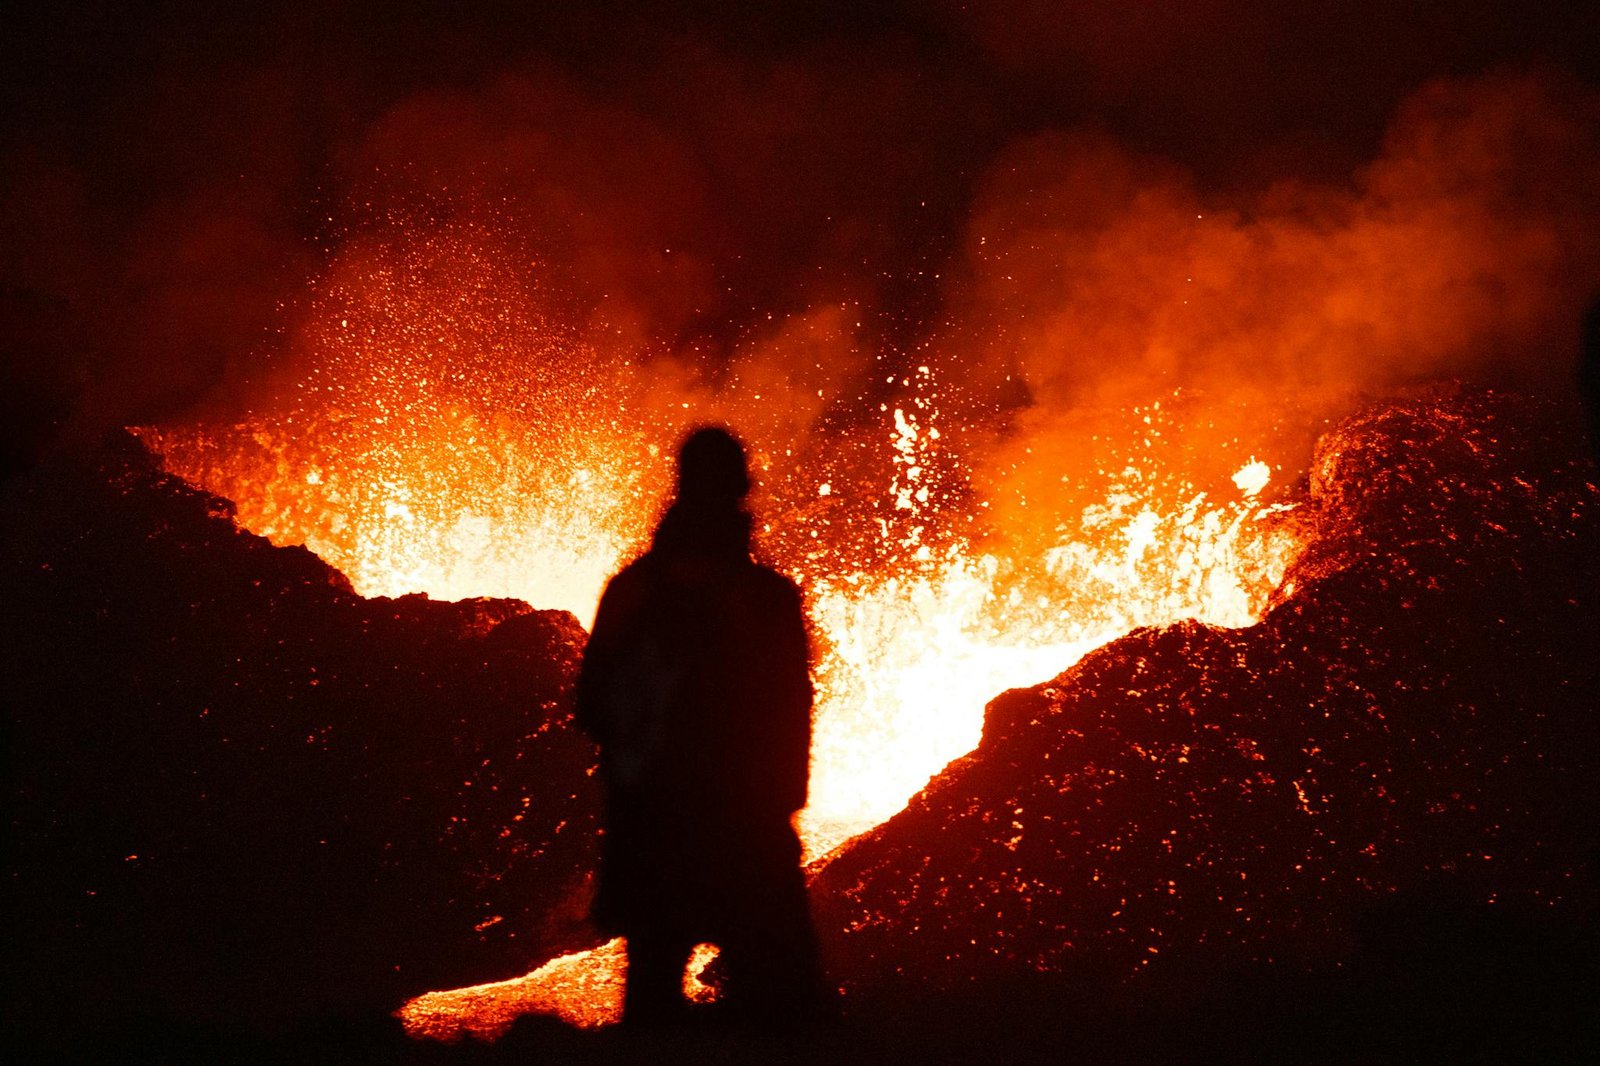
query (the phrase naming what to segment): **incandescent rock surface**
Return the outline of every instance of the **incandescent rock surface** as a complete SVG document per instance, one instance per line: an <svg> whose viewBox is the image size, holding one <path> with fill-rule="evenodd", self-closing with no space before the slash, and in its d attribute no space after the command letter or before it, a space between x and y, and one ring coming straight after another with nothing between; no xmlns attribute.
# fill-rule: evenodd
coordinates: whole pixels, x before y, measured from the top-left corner
<svg viewBox="0 0 1600 1066"><path fill-rule="evenodd" d="M950 766L902 811L819 871L812 887L833 970L849 990L900 986L935 991L1041 972L1094 987L1196 988L1222 972L1313 971L1347 963L1383 913L1403 900L1470 908L1530 908L1581 924L1593 919L1597 703L1600 686L1600 499L1594 465L1542 407L1482 391L1441 390L1377 405L1338 426L1318 443L1307 494L1320 535L1286 577L1273 608L1257 626L1231 632L1193 623L1138 631L1093 653L1049 684L1005 694L989 705L980 747Z"/></svg>

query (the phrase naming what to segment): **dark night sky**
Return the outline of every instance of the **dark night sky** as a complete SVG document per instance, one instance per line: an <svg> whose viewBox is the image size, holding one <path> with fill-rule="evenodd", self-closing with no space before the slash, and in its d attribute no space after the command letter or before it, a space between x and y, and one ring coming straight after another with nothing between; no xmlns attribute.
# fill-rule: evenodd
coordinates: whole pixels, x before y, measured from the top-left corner
<svg viewBox="0 0 1600 1066"><path fill-rule="evenodd" d="M887 344L901 343L939 313L941 293L925 281L950 254L987 166L1009 146L1044 130L1103 129L1129 150L1178 163L1202 190L1257 189L1286 176L1339 182L1374 154L1399 100L1434 77L1531 68L1571 83L1600 84L1600 8L1574 4L1201 0L1158 15L1139 5L1008 0L992 3L581 4L307 3L249 15L212 3L48 5L9 18L4 47L3 195L5 383L28 441L70 413L79 428L172 416L208 393L264 344L331 248L401 192L381 172L454 168L416 152L482 153L485 166L513 167L537 157L539 177L516 190L536 231L583 246L574 286L630 290L647 332L669 345L736 335L747 323L845 289L879 312ZM618 264L671 241L696 267L659 285Z"/></svg>

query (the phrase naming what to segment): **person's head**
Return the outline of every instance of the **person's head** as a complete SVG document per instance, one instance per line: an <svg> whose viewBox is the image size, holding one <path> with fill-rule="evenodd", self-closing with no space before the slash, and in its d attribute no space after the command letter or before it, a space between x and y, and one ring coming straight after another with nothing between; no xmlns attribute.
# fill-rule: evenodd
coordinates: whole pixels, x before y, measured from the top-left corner
<svg viewBox="0 0 1600 1066"><path fill-rule="evenodd" d="M682 444L678 456L677 496L681 501L735 507L747 494L751 488L743 446L731 433L721 427L706 427L694 431Z"/></svg>

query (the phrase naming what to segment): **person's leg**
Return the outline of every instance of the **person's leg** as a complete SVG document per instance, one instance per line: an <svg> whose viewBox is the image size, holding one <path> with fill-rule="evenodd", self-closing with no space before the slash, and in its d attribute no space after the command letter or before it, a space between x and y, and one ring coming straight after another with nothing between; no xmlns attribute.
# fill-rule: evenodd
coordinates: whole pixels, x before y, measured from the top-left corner
<svg viewBox="0 0 1600 1066"><path fill-rule="evenodd" d="M630 1024L657 1024L681 1019L687 1013L687 1004L682 995L682 980L693 945L683 944L679 938L650 935L636 935L628 939L623 1021Z"/></svg>
<svg viewBox="0 0 1600 1066"><path fill-rule="evenodd" d="M797 866L773 876L760 896L760 906L750 909L749 918L723 948L727 986L725 998L731 1012L762 1026L787 1027L806 1024L826 1012L825 982L820 969L817 944L802 875Z"/></svg>

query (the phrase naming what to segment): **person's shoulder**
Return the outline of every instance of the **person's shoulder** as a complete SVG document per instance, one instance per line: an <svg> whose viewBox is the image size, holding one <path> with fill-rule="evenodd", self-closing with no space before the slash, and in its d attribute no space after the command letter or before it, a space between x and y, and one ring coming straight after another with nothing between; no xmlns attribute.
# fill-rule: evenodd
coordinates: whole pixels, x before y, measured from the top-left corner
<svg viewBox="0 0 1600 1066"><path fill-rule="evenodd" d="M799 600L801 595L799 587L790 577L764 564L756 563L753 567L754 579L765 595Z"/></svg>
<svg viewBox="0 0 1600 1066"><path fill-rule="evenodd" d="M620 602L630 602L642 596L651 582L651 576L655 568L646 554L629 562L616 574L608 580L603 593L603 598Z"/></svg>
<svg viewBox="0 0 1600 1066"><path fill-rule="evenodd" d="M641 582L647 579L649 572L654 568L651 556L647 553L637 557L625 564L621 570L611 578L609 584L618 584L627 585Z"/></svg>

